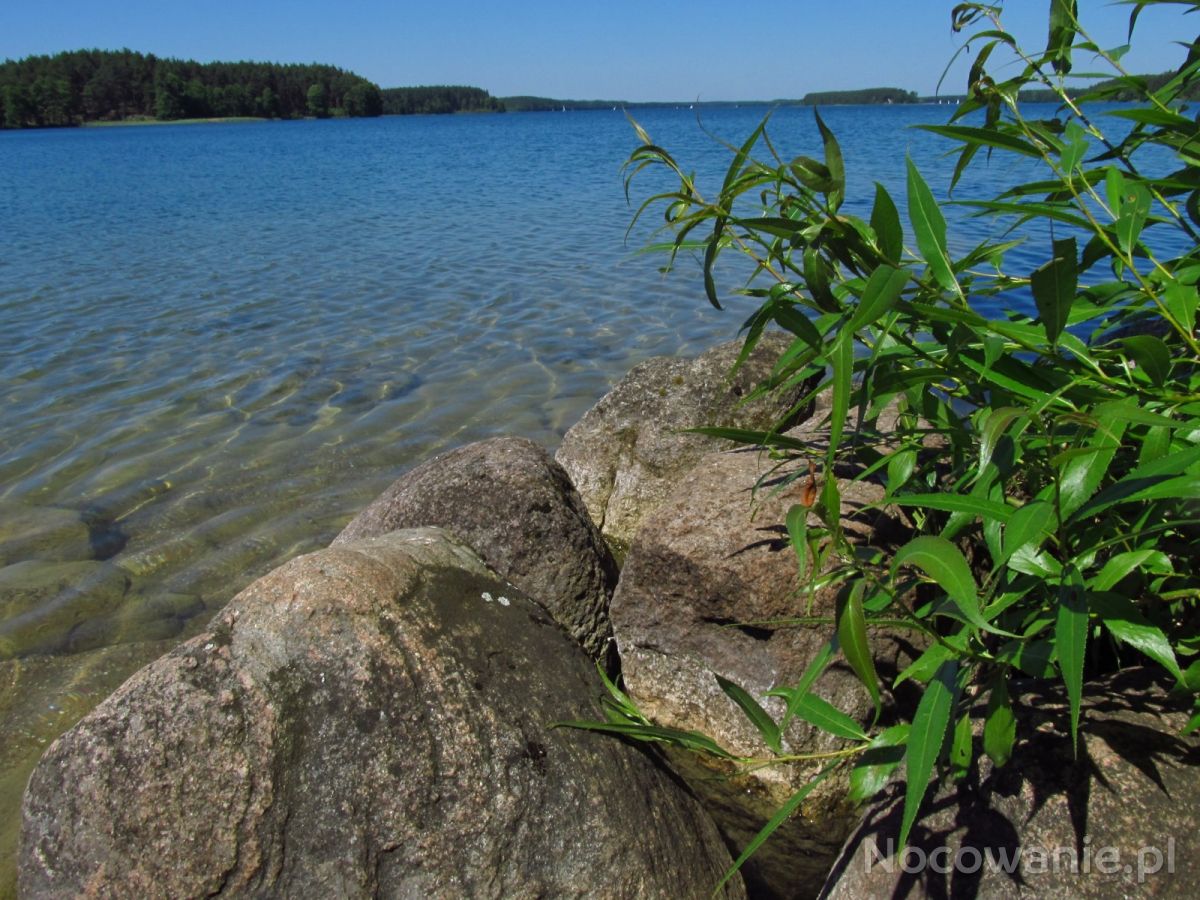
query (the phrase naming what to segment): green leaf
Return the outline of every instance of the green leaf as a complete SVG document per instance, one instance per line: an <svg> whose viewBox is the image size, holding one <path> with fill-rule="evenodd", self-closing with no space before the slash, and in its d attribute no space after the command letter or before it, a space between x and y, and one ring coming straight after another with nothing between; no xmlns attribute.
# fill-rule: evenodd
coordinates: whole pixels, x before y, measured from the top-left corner
<svg viewBox="0 0 1200 900"><path fill-rule="evenodd" d="M754 146L762 135L770 118L771 113L769 111L759 123L749 137L737 151L725 176L721 191L722 195L727 193L741 173L744 165Z"/></svg>
<svg viewBox="0 0 1200 900"><path fill-rule="evenodd" d="M953 659L944 662L922 696L913 719L906 754L906 788L899 844L906 847L909 834L929 785L935 764L940 754L957 692L958 661Z"/></svg>
<svg viewBox="0 0 1200 900"><path fill-rule="evenodd" d="M1064 172L1069 175L1079 166L1087 150L1087 141L1086 134L1077 120L1072 118L1067 125L1065 136L1066 140L1061 157L1061 165Z"/></svg>
<svg viewBox="0 0 1200 900"><path fill-rule="evenodd" d="M736 760L740 758L725 750L710 738L697 732L631 723L606 723L582 720L574 720L552 723L552 727L565 727L613 734L637 740L675 745L688 750L699 752L705 752L723 759Z"/></svg>
<svg viewBox="0 0 1200 900"><path fill-rule="evenodd" d="M825 162L834 185L833 189L827 193L831 209L835 211L840 206L845 195L845 174L843 158L840 148L833 134L827 127L814 106L814 113L818 127L822 137L825 157Z"/></svg>
<svg viewBox="0 0 1200 900"><path fill-rule="evenodd" d="M1186 736L1200 729L1200 711L1194 715L1180 732L1181 736Z"/></svg>
<svg viewBox="0 0 1200 900"><path fill-rule="evenodd" d="M892 774L900 765L905 755L905 747L911 728L906 722L888 728L873 739L866 750L858 757L850 773L848 799L851 804L861 804L873 798L884 788Z"/></svg>
<svg viewBox="0 0 1200 900"><path fill-rule="evenodd" d="M1012 664L1031 677L1039 679L1046 679L1054 676L1054 668L1051 662L1054 647L1052 643L1046 640L1023 640L1008 641L996 654L998 660Z"/></svg>
<svg viewBox="0 0 1200 900"><path fill-rule="evenodd" d="M861 298L854 313L844 327L846 331L854 333L867 325L872 325L895 305L909 279L909 273L905 270L881 264L872 274L865 287Z"/></svg>
<svg viewBox="0 0 1200 900"><path fill-rule="evenodd" d="M1114 505L1155 500L1180 500L1200 498L1200 476L1187 475L1170 478L1159 478L1139 479L1127 476L1096 496L1092 502L1071 517L1067 524L1071 524L1087 518Z"/></svg>
<svg viewBox="0 0 1200 900"><path fill-rule="evenodd" d="M1152 335L1136 335L1121 339L1121 344L1154 385L1162 387L1169 376L1171 364L1170 352L1161 339Z"/></svg>
<svg viewBox="0 0 1200 900"><path fill-rule="evenodd" d="M1069 73L1071 66L1071 49L1077 29L1077 9L1076 0L1051 0L1049 26L1049 35L1046 52L1055 71L1061 74Z"/></svg>
<svg viewBox="0 0 1200 900"><path fill-rule="evenodd" d="M1190 332L1195 328L1197 307L1200 302L1200 294L1197 290L1196 286L1183 284L1178 281L1170 281L1163 292L1163 299L1173 318L1185 330Z"/></svg>
<svg viewBox="0 0 1200 900"><path fill-rule="evenodd" d="M628 696L622 691L617 686L608 676L601 663L597 662L596 667L602 682L609 695L609 699L613 706L628 720L648 725L649 721L640 711Z"/></svg>
<svg viewBox="0 0 1200 900"><path fill-rule="evenodd" d="M809 318L790 304L780 304L773 311L772 316L779 325L794 334L810 348L821 348L823 344L822 336Z"/></svg>
<svg viewBox="0 0 1200 900"><path fill-rule="evenodd" d="M853 336L851 332L843 330L835 340L831 355L830 364L833 370L833 393L831 402L830 425L827 454L828 468L832 472L837 449L839 447L849 409L852 386L853 364Z"/></svg>
<svg viewBox="0 0 1200 900"><path fill-rule="evenodd" d="M1020 137L993 129L950 125L918 125L919 129L977 146L987 146L1011 151L1038 159L1042 158L1042 154L1037 147Z"/></svg>
<svg viewBox="0 0 1200 900"><path fill-rule="evenodd" d="M860 580L851 588L837 618L837 638L844 657L867 690L875 707L876 718L882 709L882 702L877 675L867 635L865 616L862 604L862 595L866 583Z"/></svg>
<svg viewBox="0 0 1200 900"><path fill-rule="evenodd" d="M778 687L769 691L767 695L783 697L787 705L785 712L779 723L780 733L785 732L795 714L795 709L807 695L812 685L824 672L838 647L838 639L834 637L823 645L810 661L797 684L791 687Z"/></svg>
<svg viewBox="0 0 1200 900"><path fill-rule="evenodd" d="M1083 675L1088 631L1088 600L1079 571L1070 565L1067 570L1058 592L1058 610L1055 631L1055 646L1070 705L1071 728L1073 743L1077 749Z"/></svg>
<svg viewBox="0 0 1200 900"><path fill-rule="evenodd" d="M1154 567L1150 571L1161 572L1170 572L1172 567L1169 559L1161 551L1149 549L1129 551L1118 554L1107 561L1099 573L1091 578L1088 583L1091 590L1098 592L1110 591L1124 578L1130 573L1142 567L1147 563L1152 563Z"/></svg>
<svg viewBox="0 0 1200 900"><path fill-rule="evenodd" d="M786 517L786 526L791 544L796 554L800 580L804 581L806 577L809 548L807 542L807 520L809 509L799 504L795 504L790 507Z"/></svg>
<svg viewBox="0 0 1200 900"><path fill-rule="evenodd" d="M932 679L941 665L954 654L952 648L940 642L934 642L927 647L917 659L897 675L893 683L893 688L897 687L906 680L912 679L925 684ZM947 639L947 643L952 643L952 639Z"/></svg>
<svg viewBox="0 0 1200 900"><path fill-rule="evenodd" d="M1055 524L1052 505L1044 501L1031 501L1012 512L1004 531L1002 556L994 562L998 565L1003 565L1018 550L1025 547L1032 547L1035 551L1054 529Z"/></svg>
<svg viewBox="0 0 1200 900"><path fill-rule="evenodd" d="M1181 683L1184 679L1170 642L1160 628L1152 624L1133 603L1128 597L1109 592L1090 594L1089 601L1091 611L1098 615L1114 638L1132 647L1160 664Z"/></svg>
<svg viewBox="0 0 1200 900"><path fill-rule="evenodd" d="M746 846L738 857L713 890L715 896L741 867L758 849L795 811L809 794L831 773L838 767L835 763L827 766L802 788L790 797Z"/></svg>
<svg viewBox="0 0 1200 900"><path fill-rule="evenodd" d="M973 757L973 739L970 716L965 712L959 719L955 727L949 759L952 775L955 779L962 779L968 775Z"/></svg>
<svg viewBox="0 0 1200 900"><path fill-rule="evenodd" d="M899 214L894 202L882 184L875 182L876 192L870 222L872 229L875 233L880 251L884 257L893 263L899 264L903 251L903 233Z"/></svg>
<svg viewBox="0 0 1200 900"><path fill-rule="evenodd" d="M965 558L955 545L943 537L932 535L925 535L912 540L898 550L892 559L892 576L904 565L913 565L921 570L944 590L968 622L978 628L992 633L1005 634L984 620L979 609L978 589Z"/></svg>
<svg viewBox="0 0 1200 900"><path fill-rule="evenodd" d="M917 452L913 449L895 451L888 457L887 470L887 490L890 495L905 485L912 476L917 460Z"/></svg>
<svg viewBox="0 0 1200 900"><path fill-rule="evenodd" d="M913 494L887 498L885 502L889 504L962 513L1003 522L1008 520L1014 510L1006 504L970 495L943 493L927 493L923 494Z"/></svg>
<svg viewBox="0 0 1200 900"><path fill-rule="evenodd" d="M984 751L998 767L1003 767L1010 759L1015 740L1016 724L1011 705L1008 689L1007 677L1002 675L994 680L989 697L983 736L983 745Z"/></svg>
<svg viewBox="0 0 1200 900"><path fill-rule="evenodd" d="M1136 245L1149 214L1152 199L1148 190L1140 184L1126 181L1124 190L1121 195L1119 211L1115 227L1120 247L1127 254L1131 253Z"/></svg>
<svg viewBox="0 0 1200 900"><path fill-rule="evenodd" d="M1060 515L1065 518L1069 516L1090 499L1104 478L1120 444L1126 425L1123 421L1100 422L1101 427L1086 445L1088 452L1068 459L1060 472L1058 490Z"/></svg>
<svg viewBox="0 0 1200 900"><path fill-rule="evenodd" d="M816 694L808 693L796 707L796 716L837 737L849 740L866 741L869 737L855 720Z"/></svg>
<svg viewBox="0 0 1200 900"><path fill-rule="evenodd" d="M919 248L932 276L944 289L952 291L961 298L962 293L954 274L948 255L946 237L946 222L929 188L911 159L907 157L909 216Z"/></svg>
<svg viewBox="0 0 1200 900"><path fill-rule="evenodd" d="M1072 238L1053 241L1053 258L1031 274L1031 284L1035 302L1048 340L1052 345L1056 343L1066 324L1075 296L1077 285L1077 253L1076 240Z"/></svg>
<svg viewBox="0 0 1200 900"><path fill-rule="evenodd" d="M781 737L778 725L753 697L741 687L718 674L714 673L715 678L723 691L743 712L759 733L767 747L777 754L781 753Z"/></svg>
<svg viewBox="0 0 1200 900"><path fill-rule="evenodd" d="M1014 421L1027 415L1025 410L1015 407L1000 407L990 411L981 432L978 471L981 475L990 462L998 442L1000 438ZM1025 419L1026 427L1029 419Z"/></svg>
<svg viewBox="0 0 1200 900"><path fill-rule="evenodd" d="M1041 551L1030 543L1015 549L1007 561L1007 566L1017 572L1043 578L1050 578L1057 577L1061 572L1061 565L1051 556Z"/></svg>

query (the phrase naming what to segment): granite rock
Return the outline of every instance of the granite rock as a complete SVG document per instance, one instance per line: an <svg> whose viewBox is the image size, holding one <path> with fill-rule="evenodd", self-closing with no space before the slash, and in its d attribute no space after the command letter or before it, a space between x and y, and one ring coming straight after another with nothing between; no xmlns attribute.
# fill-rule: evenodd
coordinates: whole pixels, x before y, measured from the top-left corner
<svg viewBox="0 0 1200 900"><path fill-rule="evenodd" d="M440 526L468 545L495 571L544 606L593 657L601 657L610 634L608 607L618 576L616 564L565 473L542 448L524 438L500 437L468 445L435 457L405 474L345 527L333 546L403 528Z"/></svg>
<svg viewBox="0 0 1200 900"><path fill-rule="evenodd" d="M246 895L300 897L707 897L731 860L712 823L694 798L634 747L595 733L547 727L555 720L595 716L600 684L593 664L540 607L490 572L472 552L439 529L420 529L340 544L286 563L239 594L202 634L143 669L50 747L30 779L23 806L18 888L29 897ZM738 881L729 895L744 896Z"/></svg>

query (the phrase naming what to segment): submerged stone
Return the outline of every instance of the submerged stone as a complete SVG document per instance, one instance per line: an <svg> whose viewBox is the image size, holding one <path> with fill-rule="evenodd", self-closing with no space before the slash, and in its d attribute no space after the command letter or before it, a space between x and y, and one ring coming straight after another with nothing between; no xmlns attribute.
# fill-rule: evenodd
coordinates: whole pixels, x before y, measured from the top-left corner
<svg viewBox="0 0 1200 900"><path fill-rule="evenodd" d="M31 559L58 561L86 560L93 556L91 531L78 513L68 509L30 506L4 501L0 506L0 566Z"/></svg>

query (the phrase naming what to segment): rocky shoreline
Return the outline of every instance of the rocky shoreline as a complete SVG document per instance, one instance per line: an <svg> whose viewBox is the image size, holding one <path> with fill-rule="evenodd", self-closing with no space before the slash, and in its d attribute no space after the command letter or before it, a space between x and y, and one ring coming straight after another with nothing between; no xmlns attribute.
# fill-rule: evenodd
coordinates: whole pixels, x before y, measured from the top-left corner
<svg viewBox="0 0 1200 900"><path fill-rule="evenodd" d="M48 748L25 791L18 883L23 897L72 896L705 897L756 831L812 772L799 765L741 772L708 757L651 751L606 736L550 726L559 720L596 718L603 688L594 663L622 673L628 695L660 725L705 731L736 754L760 753L759 739L713 676L741 684L774 715L780 701L765 692L796 680L827 636L824 629L754 625L807 611L829 615L834 592L800 593L783 517L804 484L754 492L771 459L680 430L701 425L763 429L791 412L792 434L819 445L827 409L798 409L801 394L742 402L773 364L773 339L729 380L738 345L723 345L694 360L658 359L639 365L567 434L555 458L519 436L498 438L445 453L408 472L349 524L328 548L290 561L245 589L198 635L146 667ZM1084 766L1048 765L1051 750L1029 744L1018 764L940 794L921 846L1071 843L1093 833L1134 853L1164 821L1190 841L1200 794L1197 741L1163 737L1180 714L1161 686L1147 679L1138 710L1103 710L1108 684L1090 685L1088 698L1098 708ZM1182 897L1200 895L1200 865L1177 849L1170 880L1059 872L977 877L859 864L896 806L894 790L864 810L849 803L845 777L829 779L723 889L730 897L1111 895L1113 889ZM845 527L863 547L887 548L907 533L902 515L876 506L883 489L840 471ZM814 686L816 693L864 723L872 704L849 669L835 664ZM906 633L877 633L875 650L885 682L922 650ZM796 721L783 737L792 754L834 750L838 740ZM1115 784L1122 830L1077 809L1100 808ZM914 699L903 688L887 698L885 716L909 712ZM1053 695L1028 702L1054 728ZM965 810L985 825L962 832Z"/></svg>

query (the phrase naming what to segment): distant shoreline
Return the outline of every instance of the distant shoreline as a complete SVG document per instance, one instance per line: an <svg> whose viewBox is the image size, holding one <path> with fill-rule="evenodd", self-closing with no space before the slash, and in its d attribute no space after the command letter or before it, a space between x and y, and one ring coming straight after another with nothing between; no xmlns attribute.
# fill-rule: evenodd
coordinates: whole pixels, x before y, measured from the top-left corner
<svg viewBox="0 0 1200 900"><path fill-rule="evenodd" d="M163 120L152 118L135 118L116 120L94 120L82 122L80 126L85 128L108 127L153 126L183 125L194 124L229 124L274 121L264 117L246 117L209 117Z"/></svg>

